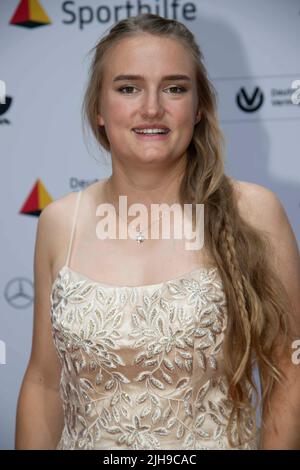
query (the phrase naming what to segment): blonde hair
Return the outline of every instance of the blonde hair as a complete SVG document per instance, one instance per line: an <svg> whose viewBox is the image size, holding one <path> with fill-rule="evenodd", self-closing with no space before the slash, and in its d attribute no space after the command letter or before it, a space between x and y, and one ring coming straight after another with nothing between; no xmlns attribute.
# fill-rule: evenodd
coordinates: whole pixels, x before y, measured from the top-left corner
<svg viewBox="0 0 300 470"><path fill-rule="evenodd" d="M287 312L290 307L288 297L283 285L270 265L269 259L272 255L272 249L265 234L255 229L243 219L238 210L237 199L231 180L224 172L223 156L225 139L220 129L217 117L217 95L205 69L203 55L192 34L182 23L152 14L143 14L120 21L111 28L108 34L99 41L93 49L94 55L90 68L89 80L82 107L83 117L88 123L98 143L106 150L110 151L110 144L103 126L98 126L97 119L105 59L110 49L125 38L144 33L160 37L173 38L184 46L194 62L196 73L201 119L195 126L193 136L187 150L187 164L180 188L181 202L204 203L205 211L205 240L219 270L224 287L228 316L228 320L223 342L224 362L224 372L228 381L228 400L233 404L228 424L228 437L230 445L234 446L233 436L230 431L234 418L238 424L238 444L242 443L240 423L242 411L252 407L249 389L254 390L256 397L256 404L268 405L268 410L271 415L270 399L275 383L284 381L285 375L276 364L277 359L288 351L289 329ZM255 362L257 362L262 390L261 403L258 397L258 391L252 375Z"/></svg>

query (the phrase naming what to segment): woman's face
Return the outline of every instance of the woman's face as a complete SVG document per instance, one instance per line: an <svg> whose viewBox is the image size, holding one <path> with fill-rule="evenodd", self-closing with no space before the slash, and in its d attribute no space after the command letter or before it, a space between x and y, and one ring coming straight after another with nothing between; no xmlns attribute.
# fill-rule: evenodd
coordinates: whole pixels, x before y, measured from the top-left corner
<svg viewBox="0 0 300 470"><path fill-rule="evenodd" d="M197 117L197 96L195 72L192 60L188 53L180 43L173 39L156 37L148 34L141 34L137 37L124 39L113 48L106 60L100 100L100 113L98 117L98 124L105 126L106 133L110 142L112 158L120 159L129 163L153 162L164 163L177 160L183 156L191 140ZM144 125L162 124L169 128L170 132L162 139L149 137L143 138L136 134L132 129ZM128 78L116 79L121 75L138 75L144 78ZM178 79L164 78L173 75L186 75L187 79Z"/></svg>

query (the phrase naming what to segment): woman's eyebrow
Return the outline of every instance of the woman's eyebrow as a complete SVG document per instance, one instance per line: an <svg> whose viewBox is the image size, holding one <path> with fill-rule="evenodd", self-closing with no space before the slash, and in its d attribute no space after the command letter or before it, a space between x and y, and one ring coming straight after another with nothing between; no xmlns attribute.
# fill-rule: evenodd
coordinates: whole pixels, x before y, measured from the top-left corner
<svg viewBox="0 0 300 470"><path fill-rule="evenodd" d="M126 74L120 74L122 75L117 75L113 80L113 82L128 80L137 80L144 81L145 79L146 78L141 75ZM167 75L162 77L162 81L167 81L165 80L172 81L180 81L178 80L185 81L191 81L191 79L189 76L181 74L174 74L170 75Z"/></svg>

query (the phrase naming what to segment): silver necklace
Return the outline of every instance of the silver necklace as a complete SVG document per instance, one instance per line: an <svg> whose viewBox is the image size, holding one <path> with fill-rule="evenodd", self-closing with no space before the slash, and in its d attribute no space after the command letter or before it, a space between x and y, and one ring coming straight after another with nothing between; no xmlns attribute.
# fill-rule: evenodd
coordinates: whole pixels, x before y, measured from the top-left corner
<svg viewBox="0 0 300 470"><path fill-rule="evenodd" d="M143 231L141 228L139 229L136 228L136 234L135 239L138 243L139 244L143 243L146 239L144 234L145 228ZM159 218L153 221L150 225L148 224L146 228L151 228L154 222L159 221L161 220L162 215L160 212ZM116 213L120 219L124 221L127 225L128 228L128 224L123 217L121 217L119 213L115 208L116 212Z"/></svg>
<svg viewBox="0 0 300 470"><path fill-rule="evenodd" d="M136 238L135 236L136 241L140 244L140 243L144 242L145 238L144 234L144 230L138 229L136 229L137 233ZM158 222L161 218L161 213L160 216L157 220ZM150 229L151 227L155 221L150 224ZM148 224L147 229L149 226Z"/></svg>

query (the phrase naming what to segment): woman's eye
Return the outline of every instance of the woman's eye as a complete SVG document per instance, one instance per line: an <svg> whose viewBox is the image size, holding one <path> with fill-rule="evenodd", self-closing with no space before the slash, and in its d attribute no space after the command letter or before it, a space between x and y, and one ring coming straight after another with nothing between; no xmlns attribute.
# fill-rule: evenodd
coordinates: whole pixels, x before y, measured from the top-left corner
<svg viewBox="0 0 300 470"><path fill-rule="evenodd" d="M123 92L123 90L133 89L136 87L130 86L125 86L121 87L117 90L120 91L122 94ZM123 94L127 94L129 93L125 93ZM130 92L129 94L131 94Z"/></svg>
<svg viewBox="0 0 300 470"><path fill-rule="evenodd" d="M178 86L173 86L169 88L166 90L179 90L179 92L177 91L176 92L172 91L171 94L179 94L183 93L187 91L186 88ZM133 94L130 92L128 93L127 91L130 90L136 89L136 87L132 86L125 86L118 88L118 91L124 94ZM126 91L123 90L128 90Z"/></svg>
<svg viewBox="0 0 300 470"><path fill-rule="evenodd" d="M175 89L180 90L180 93L182 93L186 91L187 90L183 87L177 86L172 86L174 87L170 87L169 90ZM175 94L180 94L176 92Z"/></svg>

